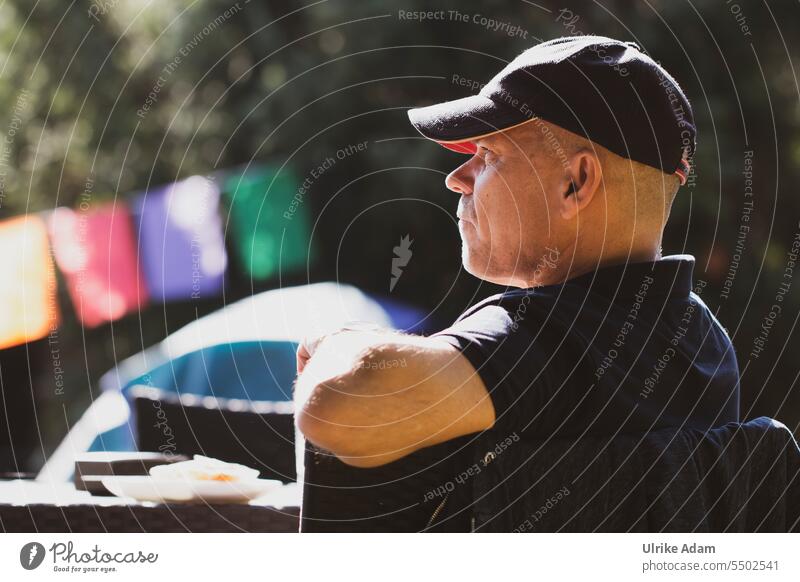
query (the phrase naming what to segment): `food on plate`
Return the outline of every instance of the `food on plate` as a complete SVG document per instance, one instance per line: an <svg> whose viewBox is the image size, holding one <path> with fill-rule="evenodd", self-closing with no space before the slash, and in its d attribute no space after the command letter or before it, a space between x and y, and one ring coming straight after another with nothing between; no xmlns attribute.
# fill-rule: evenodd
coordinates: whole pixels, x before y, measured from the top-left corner
<svg viewBox="0 0 800 582"><path fill-rule="evenodd" d="M239 482L257 480L259 476L259 471L240 464L226 462L216 459L195 454L192 460L156 466L150 469L150 475L155 479L175 479L226 482Z"/></svg>

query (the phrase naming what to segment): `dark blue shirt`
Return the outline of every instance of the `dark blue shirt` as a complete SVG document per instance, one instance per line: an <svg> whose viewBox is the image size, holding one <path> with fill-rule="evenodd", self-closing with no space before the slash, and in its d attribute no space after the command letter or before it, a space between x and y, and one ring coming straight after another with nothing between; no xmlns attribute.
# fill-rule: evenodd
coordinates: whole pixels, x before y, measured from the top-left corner
<svg viewBox="0 0 800 582"><path fill-rule="evenodd" d="M485 299L464 312L451 327L435 334L460 349L479 373L490 394L496 414L495 430L532 438L597 434L639 433L666 427L686 427L702 430L739 420L739 371L736 356L728 334L700 297L706 283L693 284L693 255L671 255L653 262L610 265L555 285L509 291Z"/></svg>

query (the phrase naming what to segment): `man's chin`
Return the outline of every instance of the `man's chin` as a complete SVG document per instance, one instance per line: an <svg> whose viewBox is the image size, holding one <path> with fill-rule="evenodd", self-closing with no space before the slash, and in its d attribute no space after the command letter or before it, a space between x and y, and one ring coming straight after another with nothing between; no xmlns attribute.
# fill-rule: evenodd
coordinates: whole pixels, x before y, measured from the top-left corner
<svg viewBox="0 0 800 582"><path fill-rule="evenodd" d="M470 252L465 242L462 247L462 264L467 272L477 278L484 281L497 284L503 284L502 280L498 279L497 274L492 272L487 261L483 260L481 256Z"/></svg>
<svg viewBox="0 0 800 582"><path fill-rule="evenodd" d="M471 252L465 243L462 247L462 263L464 268L468 273L481 280L490 283L502 286L520 288L525 287L525 285L513 277L493 267L483 256Z"/></svg>

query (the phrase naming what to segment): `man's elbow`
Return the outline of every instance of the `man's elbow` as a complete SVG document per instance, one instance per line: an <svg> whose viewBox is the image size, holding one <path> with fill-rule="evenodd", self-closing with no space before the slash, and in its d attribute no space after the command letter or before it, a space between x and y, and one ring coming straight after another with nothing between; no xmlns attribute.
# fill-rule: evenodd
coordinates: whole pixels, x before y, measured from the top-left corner
<svg viewBox="0 0 800 582"><path fill-rule="evenodd" d="M297 426L306 439L318 447L331 453L345 463L355 467L366 468L379 466L385 464L393 459L381 454L370 443L371 439L368 433L374 433L374 429L368 427L348 426L324 417L319 410L312 412L304 407L297 416Z"/></svg>
<svg viewBox="0 0 800 582"><path fill-rule="evenodd" d="M296 423L299 430L307 440L322 449L330 452L346 464L357 467L366 468L380 466L398 459L413 451L396 451L386 442L384 431L381 426L374 425L374 421L360 412L361 406L351 400L358 397L344 395L337 391L331 391L331 387L318 387L314 396L297 413Z"/></svg>
<svg viewBox="0 0 800 582"><path fill-rule="evenodd" d="M344 463L358 467L375 467L394 461L414 451L414 447L403 446L391 436L397 430L384 413L392 394L397 389L392 370L382 370L380 364L388 357L384 348L373 348L365 353L353 371L319 383L310 392L310 398L298 409L296 422L299 430L313 444L332 453Z"/></svg>
<svg viewBox="0 0 800 582"><path fill-rule="evenodd" d="M320 410L320 407L314 407L313 411L306 406L301 409L297 415L296 423L299 430L308 441L321 448L336 454L342 451L342 443L346 441L339 427L333 422L325 417L324 410Z"/></svg>

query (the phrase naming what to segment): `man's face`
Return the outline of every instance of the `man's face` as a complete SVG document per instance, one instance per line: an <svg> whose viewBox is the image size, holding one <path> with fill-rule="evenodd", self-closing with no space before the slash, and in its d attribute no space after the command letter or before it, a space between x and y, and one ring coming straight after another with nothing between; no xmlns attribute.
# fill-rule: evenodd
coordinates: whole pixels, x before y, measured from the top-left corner
<svg viewBox="0 0 800 582"><path fill-rule="evenodd" d="M553 250L558 248L558 233L564 227L558 210L566 173L552 147L537 135L538 123L528 123L516 128L476 140L477 153L446 177L446 186L461 195L458 207L459 229L462 239L462 260L466 270L477 277L499 284L520 287L531 286L535 270L543 271L552 260Z"/></svg>

